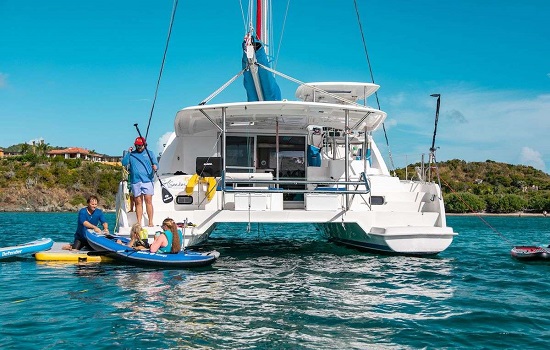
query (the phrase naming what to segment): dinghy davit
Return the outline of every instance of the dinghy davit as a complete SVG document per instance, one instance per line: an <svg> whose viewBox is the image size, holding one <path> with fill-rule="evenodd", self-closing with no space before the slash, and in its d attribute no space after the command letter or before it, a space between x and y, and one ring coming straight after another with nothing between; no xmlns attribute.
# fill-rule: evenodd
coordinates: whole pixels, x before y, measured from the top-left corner
<svg viewBox="0 0 550 350"><path fill-rule="evenodd" d="M540 260L546 260L550 261L550 247L530 246L516 246L512 248L511 253L512 257L519 260L527 260L531 261Z"/></svg>
<svg viewBox="0 0 550 350"><path fill-rule="evenodd" d="M90 245L97 252L90 252L89 255L95 254L102 255L121 261L142 265L169 267L198 267L211 265L219 256L219 252L215 251L207 252L201 252L185 250L175 254L153 253L148 250L136 250L125 245L117 243L117 239L126 244L130 240L126 237L122 237L114 235L106 235L98 234L92 231L87 231L86 236Z"/></svg>
<svg viewBox="0 0 550 350"><path fill-rule="evenodd" d="M51 248L53 244L53 240L49 238L43 238L29 242L19 245L7 247L0 248L0 259L10 258L19 255L31 253L35 253L40 251L47 250Z"/></svg>

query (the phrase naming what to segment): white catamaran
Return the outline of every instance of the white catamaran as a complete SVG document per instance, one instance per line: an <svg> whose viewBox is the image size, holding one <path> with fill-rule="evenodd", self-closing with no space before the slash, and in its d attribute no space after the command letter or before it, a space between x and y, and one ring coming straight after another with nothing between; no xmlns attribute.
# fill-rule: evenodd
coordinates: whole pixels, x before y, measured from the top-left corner
<svg viewBox="0 0 550 350"><path fill-rule="evenodd" d="M381 252L415 255L437 254L448 247L456 234L447 224L440 185L421 176L419 181L403 180L391 175L372 135L384 122L387 113L367 106L367 98L376 92L380 86L372 83L334 82L302 83L296 90L297 101L282 99L273 74L280 74L270 68L265 51L266 29L265 11L270 5L268 0L258 0L258 25L246 35L244 44L243 71L248 98L247 102L212 104L203 103L180 110L175 116L175 130L162 152L153 200L156 218L170 217L179 222L194 224L184 226L185 246L194 246L204 242L219 223L310 223L316 225L330 240L350 246ZM127 235L136 220L135 212L128 212L128 186L122 181L117 197L118 232ZM162 186L171 193L173 200L161 196ZM161 227L149 227L151 235Z"/></svg>

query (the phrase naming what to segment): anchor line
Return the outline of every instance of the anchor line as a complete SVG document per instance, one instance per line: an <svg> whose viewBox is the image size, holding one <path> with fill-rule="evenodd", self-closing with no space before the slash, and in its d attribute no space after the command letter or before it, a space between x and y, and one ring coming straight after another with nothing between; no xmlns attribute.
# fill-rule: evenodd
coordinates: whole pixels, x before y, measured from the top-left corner
<svg viewBox="0 0 550 350"><path fill-rule="evenodd" d="M475 212L473 208L460 196L457 195L457 198L476 216L486 225L501 238L505 241L511 246L513 247L515 245L508 239L500 232L486 221L482 216ZM457 194L457 192L443 179L440 180L454 193Z"/></svg>

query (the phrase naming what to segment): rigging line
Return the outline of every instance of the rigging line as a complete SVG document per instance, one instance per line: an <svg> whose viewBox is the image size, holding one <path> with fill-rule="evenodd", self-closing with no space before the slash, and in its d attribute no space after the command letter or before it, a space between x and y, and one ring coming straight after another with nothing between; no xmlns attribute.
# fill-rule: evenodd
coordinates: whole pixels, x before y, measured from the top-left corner
<svg viewBox="0 0 550 350"><path fill-rule="evenodd" d="M435 150L433 156L433 161L434 165L433 167L435 170L438 181L438 184L441 190L442 187L441 184L441 180L440 175L439 168L437 164L435 153ZM442 197L442 193L441 191L441 195L439 198L441 201Z"/></svg>
<svg viewBox="0 0 550 350"><path fill-rule="evenodd" d="M174 0L170 23L167 38L164 52L160 70L157 82L153 101L152 105L145 135L145 138L147 138L151 122L156 101L160 84L161 79L166 58L168 48L172 30L175 16L178 3L178 0Z"/></svg>
<svg viewBox="0 0 550 350"><path fill-rule="evenodd" d="M372 67L368 53L366 42L362 25L356 0L354 0L354 2L357 18L360 31L364 50L365 51L366 59L367 61L372 83L376 83L375 82L373 74ZM377 103L378 109L380 109L380 105L379 100L376 92L375 91L375 95Z"/></svg>
<svg viewBox="0 0 550 350"><path fill-rule="evenodd" d="M353 101L346 99L335 94L329 93L329 92L312 85L311 85L282 73L268 67L256 62L255 65L256 65L272 73L280 76L295 83L309 87L318 92L320 92L336 99L345 103L363 108L363 106Z"/></svg>
<svg viewBox="0 0 550 350"><path fill-rule="evenodd" d="M281 49L284 32L284 30L286 26L286 22L288 14L290 4L290 0L288 0L284 18L283 21L279 43L277 47L277 52L275 56L273 68L276 69L276 68L278 61L280 50Z"/></svg>
<svg viewBox="0 0 550 350"><path fill-rule="evenodd" d="M372 82L374 85L375 81L368 51L365 38L361 20L360 21L360 16L357 3L357 0L354 0L354 4L356 12L358 23L359 26L364 49ZM385 123L382 124L387 146L392 170L395 177L395 167L394 163L389 144L387 133L385 127ZM381 109L379 100L377 92L375 92L375 96L377 104L378 109Z"/></svg>
<svg viewBox="0 0 550 350"><path fill-rule="evenodd" d="M241 12L243 22L244 30L245 34L247 32L247 28L246 24L247 22L245 18L243 4L242 5L242 0L239 1Z"/></svg>
<svg viewBox="0 0 550 350"><path fill-rule="evenodd" d="M450 184L443 179L440 180L444 182L444 183L457 197L470 211L472 213L475 215L484 223L494 232L498 235L505 241L512 246L515 246L506 237L495 228L491 225L477 213L475 211L461 196L459 196L457 192L452 188ZM441 188L440 186L440 190L442 190Z"/></svg>
<svg viewBox="0 0 550 350"><path fill-rule="evenodd" d="M215 91L209 96L205 99L198 104L200 105L204 105L214 98L215 97L231 84L248 69L248 66L243 69L237 74Z"/></svg>

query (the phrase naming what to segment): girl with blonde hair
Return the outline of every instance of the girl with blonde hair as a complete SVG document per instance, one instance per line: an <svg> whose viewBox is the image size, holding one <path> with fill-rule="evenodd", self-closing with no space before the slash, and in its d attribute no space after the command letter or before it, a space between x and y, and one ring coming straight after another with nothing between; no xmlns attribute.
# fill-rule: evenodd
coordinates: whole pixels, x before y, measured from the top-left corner
<svg viewBox="0 0 550 350"><path fill-rule="evenodd" d="M130 233L130 241L126 245L133 248L140 250L148 249L149 245L147 241L147 234L146 232L139 223L135 223L132 227ZM116 243L123 244L119 239Z"/></svg>

